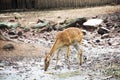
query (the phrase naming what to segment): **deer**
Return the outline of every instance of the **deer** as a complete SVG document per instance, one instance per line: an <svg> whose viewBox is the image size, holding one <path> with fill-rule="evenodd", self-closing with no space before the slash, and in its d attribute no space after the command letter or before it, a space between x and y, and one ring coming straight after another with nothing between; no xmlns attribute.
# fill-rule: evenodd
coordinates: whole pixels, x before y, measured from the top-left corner
<svg viewBox="0 0 120 80"><path fill-rule="evenodd" d="M68 64L68 68L70 69L70 59L69 61L70 55L70 46L73 45L78 52L79 63L78 61L79 67L82 63L82 50L80 46L81 46L83 37L83 33L81 29L73 27L69 27L71 28L67 28L62 31L60 31L57 33L55 41L49 53L47 54L46 55L44 61L44 71L48 71L47 70L50 64L50 61L53 54L54 56L55 51L58 50L57 54L56 61L55 69L57 69L57 65L59 56L59 51L62 47L66 47L67 51L66 55Z"/></svg>

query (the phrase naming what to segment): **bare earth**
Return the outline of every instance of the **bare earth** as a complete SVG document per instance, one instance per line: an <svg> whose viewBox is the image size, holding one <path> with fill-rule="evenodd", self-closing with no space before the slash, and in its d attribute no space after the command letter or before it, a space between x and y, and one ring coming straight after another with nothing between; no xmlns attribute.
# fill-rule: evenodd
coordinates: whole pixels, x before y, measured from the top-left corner
<svg viewBox="0 0 120 80"><path fill-rule="evenodd" d="M59 21L59 18L57 17L61 17L63 20L67 18L73 18L88 17L92 17L102 14L106 14L116 12L120 12L120 7L119 5L117 6L109 6L97 7L89 8L75 9L55 10L51 10L45 11L47 10L43 11L35 11L23 12L19 12L19 14L15 13L17 12L9 13L4 13L5 16L7 16L7 17L3 17L3 21L4 19L5 21L10 19L14 19L14 15L15 16L23 17L22 20L19 21L22 23L22 26L27 26L31 23L35 22L39 19L45 19L55 21ZM0 15L4 15L2 14L0 14ZM1 16L0 18L2 18Z"/></svg>
<svg viewBox="0 0 120 80"><path fill-rule="evenodd" d="M58 63L58 69L56 70L54 69L55 65L54 66L56 59L54 55L51 61L51 64L47 72L44 72L44 57L46 53L48 53L53 44L55 36L57 32L58 31L50 31L52 32L47 32L39 34L39 37L34 36L30 36L30 43L26 42L16 41L15 39L15 42L5 41L0 40L0 80L119 80L120 78L120 35L116 33L115 34L114 33L112 38L108 38L101 41L101 45L97 44L92 44L88 42L94 42L101 37L100 36L100 35L95 36L95 33L87 32L87 35L84 37L82 46L83 48L83 63L80 67L79 69L78 65L78 61L76 55L77 55L77 51L71 46L71 58L70 56L71 62L71 70L67 69L66 59L64 55L66 51L65 52L66 48L62 50L60 56L60 60ZM116 12L120 12L120 5L116 6L112 6L94 7L90 8L74 9L57 10L39 11L21 12L1 13L0 16L0 21L7 21L13 19L14 19L15 16L19 16L21 19L18 21L22 24L21 25L25 27L31 25L31 23L35 23L38 19L45 19L55 21L59 21L63 20L67 18L91 17L94 17L98 15L107 14ZM3 50L3 46L8 43L12 43L14 45L15 49L11 51L7 51ZM42 36L45 36L45 38L47 33L47 37L51 37L50 38L49 40L44 40L46 39ZM109 41L113 44L110 47L108 43L105 42Z"/></svg>

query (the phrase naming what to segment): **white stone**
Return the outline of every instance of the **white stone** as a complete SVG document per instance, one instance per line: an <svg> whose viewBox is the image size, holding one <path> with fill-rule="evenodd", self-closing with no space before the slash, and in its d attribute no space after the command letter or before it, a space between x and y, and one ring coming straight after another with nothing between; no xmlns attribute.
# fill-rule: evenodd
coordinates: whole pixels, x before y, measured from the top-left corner
<svg viewBox="0 0 120 80"><path fill-rule="evenodd" d="M83 23L84 26L96 26L100 25L103 21L102 19L90 19Z"/></svg>

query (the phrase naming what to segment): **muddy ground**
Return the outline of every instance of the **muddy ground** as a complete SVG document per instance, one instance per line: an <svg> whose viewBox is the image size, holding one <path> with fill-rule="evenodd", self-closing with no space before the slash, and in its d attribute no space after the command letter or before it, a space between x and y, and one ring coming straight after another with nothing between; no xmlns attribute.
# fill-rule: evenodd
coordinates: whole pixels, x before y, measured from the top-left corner
<svg viewBox="0 0 120 80"><path fill-rule="evenodd" d="M51 20L55 21L59 21L63 20L67 18L91 17L96 17L97 15L97 18L104 19L106 16L109 23L109 25L105 26L103 25L101 26L107 28L111 31L108 33L103 34L105 35L98 34L98 29L94 29L96 30L92 31L84 30L86 31L86 35L85 35L82 43L83 57L83 63L80 67L78 66L77 51L73 48L75 47L71 46L71 58L70 56L71 67L70 69L66 68L68 67L66 63L66 55L65 57L66 50L64 47L62 50L59 59L57 70L54 69L55 65L56 57L56 55L53 56L50 65L47 72L44 71L44 60L45 54L47 54L52 46L54 42L55 36L58 31L54 30L53 30L49 32L46 31L42 33L37 33L33 36L31 31L24 34L28 37L21 37L16 39L12 39L13 41L14 42L8 41L0 41L0 80L120 80L120 15L119 10L120 12L120 6L103 6L105 7L86 8L82 9L58 10L47 11L27 12L22 12L18 13L18 12L5 13L1 13L0 15L4 17L0 17L2 21L7 21L13 19L15 15L22 17L22 18L18 19L22 26L27 26L34 22L36 22L39 18ZM3 49L4 45L11 43L15 48L16 49L11 50L7 50Z"/></svg>

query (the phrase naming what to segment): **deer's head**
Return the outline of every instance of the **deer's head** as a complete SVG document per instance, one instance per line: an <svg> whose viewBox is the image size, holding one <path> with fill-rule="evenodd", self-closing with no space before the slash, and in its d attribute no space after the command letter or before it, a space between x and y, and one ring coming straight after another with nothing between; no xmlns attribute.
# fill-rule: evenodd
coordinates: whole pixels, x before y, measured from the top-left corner
<svg viewBox="0 0 120 80"><path fill-rule="evenodd" d="M47 70L50 64L50 55L46 55L44 62L44 71L48 71Z"/></svg>

